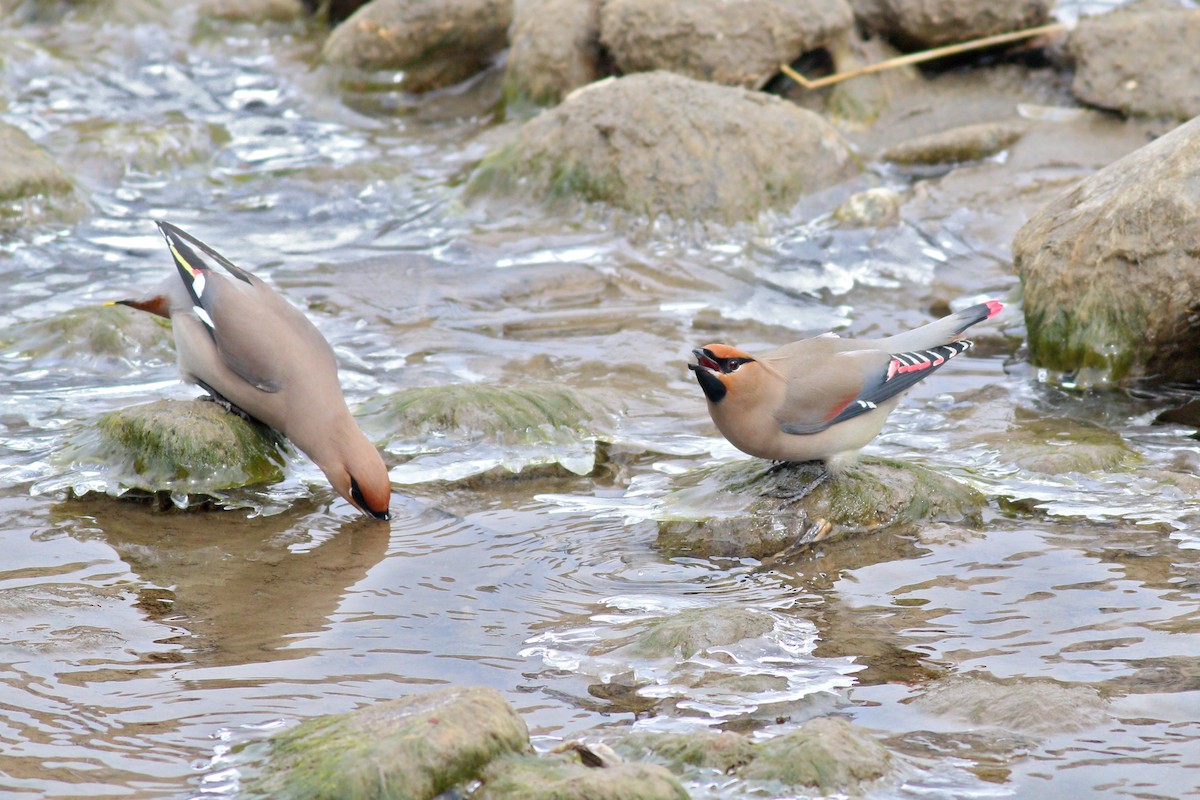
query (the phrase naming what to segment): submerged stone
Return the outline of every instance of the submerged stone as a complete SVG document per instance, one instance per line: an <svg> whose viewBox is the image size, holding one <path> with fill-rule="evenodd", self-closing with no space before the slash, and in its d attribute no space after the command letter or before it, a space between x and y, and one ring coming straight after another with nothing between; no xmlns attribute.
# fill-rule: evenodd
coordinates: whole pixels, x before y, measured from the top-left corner
<svg viewBox="0 0 1200 800"><path fill-rule="evenodd" d="M741 778L757 781L776 781L789 786L805 786L819 789L826 794L855 791L862 783L883 777L891 764L891 756L887 749L865 731L839 718L824 717L811 720L797 730L770 740L757 747L754 759L737 773Z"/></svg>
<svg viewBox="0 0 1200 800"><path fill-rule="evenodd" d="M72 182L53 160L27 135L16 127L0 121L0 231L15 231L33 226L69 224L83 215L84 207Z"/></svg>
<svg viewBox="0 0 1200 800"><path fill-rule="evenodd" d="M595 466L597 443L607 414L600 403L572 389L548 384L529 384L518 388L469 384L411 388L367 403L360 414L365 431L389 442L387 449L399 456L409 456L413 460L395 469L394 476L401 480L456 480L498 468L519 473L531 467L558 465L575 474L589 474Z"/></svg>
<svg viewBox="0 0 1200 800"><path fill-rule="evenodd" d="M601 768L587 767L571 759L543 757L507 757L493 762L484 774L482 787L470 796L475 800L687 800L689 795L673 774L662 766L642 763L623 763Z"/></svg>
<svg viewBox="0 0 1200 800"><path fill-rule="evenodd" d="M131 312L127 309L114 306L91 306L73 309L57 315L14 324L0 331L0 347L20 357L43 363L67 361L77 365L81 362L125 361L130 353L137 353L166 362L174 361L174 351L167 321L151 315Z"/></svg>
<svg viewBox="0 0 1200 800"><path fill-rule="evenodd" d="M281 480L284 460L278 436L267 427L248 421L212 402L161 400L111 412L86 422L73 434L55 459L68 462L76 469L103 471L110 492L125 488L154 493L206 494L223 490Z"/></svg>
<svg viewBox="0 0 1200 800"><path fill-rule="evenodd" d="M1044 735L1082 730L1109 720L1108 704L1094 687L1082 685L1072 686L1045 679L999 679L987 674L973 673L948 677L934 682L914 698L914 704L926 711L959 719L974 725L987 725L1014 731L1022 731Z"/></svg>
<svg viewBox="0 0 1200 800"><path fill-rule="evenodd" d="M248 797L263 796L278 800L374 800L381 797L396 800L429 800L453 788L480 777L488 763L503 755L530 753L527 725L497 691L481 687L452 687L400 699L378 702L348 713L315 718L261 743L247 746L248 755L262 758L260 772L244 784Z"/></svg>
<svg viewBox="0 0 1200 800"><path fill-rule="evenodd" d="M885 149L880 156L882 160L905 165L930 165L972 161L990 157L1008 148L1022 136L1027 127L1024 123L1001 122L990 122L965 126L919 137L902 142Z"/></svg>
<svg viewBox="0 0 1200 800"><path fill-rule="evenodd" d="M613 651L638 659L689 658L699 652L767 634L774 628L774 620L766 614L752 609L719 607L690 609L655 620L644 630L636 634Z"/></svg>
<svg viewBox="0 0 1200 800"><path fill-rule="evenodd" d="M756 754L756 745L746 736L734 732L702 730L689 733L667 733L645 732L633 733L613 743L614 750L630 758L642 758L651 753L656 757L664 760L673 772L680 773L690 767L715 770L723 774L727 774L750 762Z"/></svg>
<svg viewBox="0 0 1200 800"><path fill-rule="evenodd" d="M825 475L825 467L816 463L772 465L760 460L746 460L695 470L680 477L675 488L665 497L660 515L658 545L669 552L708 557L715 556L764 558L804 543L813 523L821 519L833 526L830 536L845 535L918 522L977 520L986 499L976 490L925 467L901 461L865 457L840 473Z"/></svg>
<svg viewBox="0 0 1200 800"><path fill-rule="evenodd" d="M778 98L738 88L719 86L660 71L600 81L571 94L562 104L526 122L509 141L489 153L474 171L467 186L469 195L531 196L539 202L598 201L653 219L661 215L677 219L731 223L749 219L769 208L786 207L803 195L823 189L858 173L860 164L838 132L821 117Z"/></svg>

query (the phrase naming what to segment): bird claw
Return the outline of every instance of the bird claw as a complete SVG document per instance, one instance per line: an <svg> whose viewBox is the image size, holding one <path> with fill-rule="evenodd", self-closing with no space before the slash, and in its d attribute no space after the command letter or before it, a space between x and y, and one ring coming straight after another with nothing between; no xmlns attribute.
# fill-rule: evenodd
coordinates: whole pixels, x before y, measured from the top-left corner
<svg viewBox="0 0 1200 800"><path fill-rule="evenodd" d="M200 397L199 400L205 402L213 402L220 406L227 411L234 414L251 423L258 423L255 419L246 412L226 399L217 395L209 393Z"/></svg>

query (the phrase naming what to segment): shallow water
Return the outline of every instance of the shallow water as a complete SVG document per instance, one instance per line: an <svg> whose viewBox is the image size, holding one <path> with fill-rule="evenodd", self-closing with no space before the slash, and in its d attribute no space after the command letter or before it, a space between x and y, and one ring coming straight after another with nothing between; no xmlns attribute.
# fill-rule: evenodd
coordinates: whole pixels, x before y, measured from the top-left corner
<svg viewBox="0 0 1200 800"><path fill-rule="evenodd" d="M332 342L352 405L408 386L543 379L607 394L621 408L604 465L592 478L566 475L480 483L451 491L432 481L446 463L391 457L398 491L390 527L359 520L314 466L294 455L283 483L229 501L240 509L212 513L164 513L103 494L68 500L67 491L103 484L54 463L53 452L77 420L154 397L186 398L198 393L177 381L165 332L162 347L93 359L68 350L32 357L14 347L0 354L0 788L7 797L121 796L141 799L226 794L238 786L230 747L310 717L450 683L497 687L523 713L538 745L633 728L719 727L770 735L804 720L836 711L886 738L900 765L892 778L871 789L871 797L1185 797L1200 792L1200 445L1182 427L1152 425L1166 394L1083 396L1048 387L1019 354L1019 313L982 336L975 352L913 391L869 451L938 467L975 485L990 497L981 528L940 525L838 541L785 566L667 556L656 548L655 512L674 473L738 455L715 434L684 364L691 348L717 338L751 349L835 328L847 335L887 334L931 317L931 309L1004 295L1017 284L1007 259L1012 232L1047 193L1145 141L1143 132L1102 117L1030 137L1006 156L923 182L904 210L904 221L879 231L832 226L827 211L845 194L873 183L906 188L910 176L875 171L856 184L736 229L648 228L597 208L553 215L524 204L464 206L457 187L464 170L512 126L497 120L498 72L417 104L382 92L343 95L324 71L309 67L320 38L304 31L240 28L194 33L194 15L174 14L139 24L97 23L84 15L1 29L0 117L24 129L73 174L90 196L91 214L74 226L9 234L0 241L0 328L138 293L171 268L153 222L161 217L180 225L269 280L306 309ZM1136 469L1043 475L1015 466L1004 445L973 440L978 405L1064 427L1085 422L1115 432L1142 458ZM613 648L651 621L695 609L751 608L770 619L770 633L726 647L720 658L633 659ZM1045 706L1043 714L1016 713L979 686L1017 686L1016 708L1043 710L1033 689L1049 681L1084 701ZM1054 81L1019 75L1028 103L1065 104ZM712 775L688 784L695 797L728 797L743 791ZM939 703L929 687L976 676L959 703ZM482 465L511 455L475 452Z"/></svg>

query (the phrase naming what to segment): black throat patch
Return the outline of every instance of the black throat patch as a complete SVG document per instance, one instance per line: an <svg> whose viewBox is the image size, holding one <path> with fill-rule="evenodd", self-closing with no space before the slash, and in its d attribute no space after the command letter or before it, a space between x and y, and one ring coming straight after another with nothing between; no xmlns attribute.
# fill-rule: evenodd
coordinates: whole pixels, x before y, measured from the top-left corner
<svg viewBox="0 0 1200 800"><path fill-rule="evenodd" d="M727 392L726 388L722 381L714 374L710 371L702 367L696 365L692 365L699 384L708 400L713 403L719 403L725 396Z"/></svg>

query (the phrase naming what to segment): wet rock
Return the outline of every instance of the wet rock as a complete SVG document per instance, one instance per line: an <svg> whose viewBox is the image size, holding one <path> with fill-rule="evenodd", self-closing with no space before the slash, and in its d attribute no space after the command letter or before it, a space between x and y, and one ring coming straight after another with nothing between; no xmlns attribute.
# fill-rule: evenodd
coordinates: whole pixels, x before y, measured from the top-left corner
<svg viewBox="0 0 1200 800"><path fill-rule="evenodd" d="M959 719L974 725L986 725L1013 731L1046 735L1081 730L1103 723L1109 718L1107 701L1092 686L1069 686L1048 680L1034 679L1015 679L1001 680L983 673L947 677L932 684L912 700L915 705L926 711Z"/></svg>
<svg viewBox="0 0 1200 800"><path fill-rule="evenodd" d="M105 474L109 492L130 488L152 493L206 494L232 488L281 480L284 460L278 437L267 428L229 412L214 402L162 400L111 412L84 423L70 438L54 460L70 463L75 469L98 470Z"/></svg>
<svg viewBox="0 0 1200 800"><path fill-rule="evenodd" d="M833 217L836 221L848 227L882 227L895 224L899 221L900 206L903 198L900 193L892 189L881 187L877 187L853 194L833 211Z"/></svg>
<svg viewBox="0 0 1200 800"><path fill-rule="evenodd" d="M1200 213L1200 119L1193 120L1103 169L1042 207L1018 232L1013 243L1014 264L1022 282L1031 362L1037 366L1072 374L1075 384L1084 385L1152 376L1166 380L1193 380L1200 371L1200 326L1195 311L1200 304L1200 227L1194 223Z"/></svg>
<svg viewBox="0 0 1200 800"><path fill-rule="evenodd" d="M850 0L857 18L868 29L881 34L905 50L920 50L1033 27L1050 22L1053 3L1049 0L1016 0L999 3L988 0Z"/></svg>
<svg viewBox="0 0 1200 800"><path fill-rule="evenodd" d="M661 214L677 218L731 222L751 218L766 208L786 206L804 194L825 188L856 173L860 167L835 129L819 117L774 97L696 81L663 71L601 81L573 94L559 106L525 123L511 141L490 153L475 170L468 187L469 194L529 194L546 203L568 199L601 201L653 218Z"/></svg>
<svg viewBox="0 0 1200 800"><path fill-rule="evenodd" d="M590 474L597 461L597 441L606 427L607 413L603 404L567 387L530 383L519 388L468 384L413 388L371 401L360 412L362 427L370 434L387 441L386 450L413 460L393 470L393 477L401 481L456 480L497 468L510 473L547 465L558 465L575 474Z"/></svg>
<svg viewBox="0 0 1200 800"><path fill-rule="evenodd" d="M684 4L671 0L606 0L601 15L601 39L620 71L626 74L663 69L703 81L758 89L779 72L780 65L797 59L804 52L818 48L848 29L854 16L844 0L733 0L692 0Z"/></svg>
<svg viewBox="0 0 1200 800"><path fill-rule="evenodd" d="M689 767L715 770L723 774L728 774L751 761L755 754L755 744L746 736L734 732L702 730L691 733L633 733L613 743L614 749L630 758L642 758L651 753L656 757L663 760L673 772L680 773Z"/></svg>
<svg viewBox="0 0 1200 800"><path fill-rule="evenodd" d="M609 652L624 654L639 659L689 658L702 651L765 635L774 629L774 622L770 616L755 609L721 608L688 609L668 617L657 619L629 640Z"/></svg>
<svg viewBox="0 0 1200 800"><path fill-rule="evenodd" d="M418 93L456 84L486 68L507 43L507 30L512 20L513 0L371 0L335 28L324 45L322 56L326 62L336 66L367 72L386 70L401 71L404 75L397 88Z"/></svg>
<svg viewBox="0 0 1200 800"><path fill-rule="evenodd" d="M758 747L754 759L737 773L742 779L760 781L777 781L789 786L805 786L820 789L823 793L850 792L857 790L863 783L883 777L890 766L891 754L867 732L841 719L826 717L811 720L795 731L770 740Z"/></svg>
<svg viewBox="0 0 1200 800"><path fill-rule="evenodd" d="M747 460L696 470L681 477L664 500L660 513L658 545L668 552L704 557L722 556L762 558L809 545L816 520L824 520L833 526L831 538L905 524L928 521L976 521L986 500L979 492L946 476L911 463L867 457L842 472L822 479L824 468L817 463L791 464L775 467L759 460ZM803 488L821 480L806 495ZM826 531L815 532L823 540Z"/></svg>
<svg viewBox="0 0 1200 800"><path fill-rule="evenodd" d="M600 43L600 0L526 0L517 4L509 36L510 43L504 82L505 106L519 110L528 105L555 105L575 89L599 79L607 73L606 62Z"/></svg>
<svg viewBox="0 0 1200 800"><path fill-rule="evenodd" d="M472 795L473 800L687 800L688 793L670 771L661 766L641 763L625 763L603 768L586 767L575 760L545 757L503 758L492 763L484 774L482 787Z"/></svg>
<svg viewBox="0 0 1200 800"><path fill-rule="evenodd" d="M289 22L305 16L305 6L301 0L202 0L197 10L201 17L232 22Z"/></svg>
<svg viewBox="0 0 1200 800"><path fill-rule="evenodd" d="M112 306L92 306L73 309L58 315L18 323L0 330L0 348L21 358L28 359L40 366L47 367L69 363L76 367L86 365L125 364L131 353L164 363L174 362L175 356L168 323L150 315L129 313L128 309Z"/></svg>
<svg viewBox="0 0 1200 800"><path fill-rule="evenodd" d="M43 225L67 225L83 216L84 206L71 181L48 155L19 128L0 122L0 232L10 232Z"/></svg>
<svg viewBox="0 0 1200 800"><path fill-rule="evenodd" d="M477 777L491 760L504 755L530 752L527 726L497 691L480 687L454 687L399 699L379 702L349 713L315 718L270 739L263 745L250 745L250 749L265 749L262 772L245 783L248 794L286 800L306 798L341 798L348 800L388 797L427 800Z"/></svg>
<svg viewBox="0 0 1200 800"><path fill-rule="evenodd" d="M1200 47L1200 10L1161 0L1150 0L1118 8L1104 14L1081 19L1068 40L1068 52L1076 62L1072 91L1083 102L1129 115L1146 115L1187 120L1200 114L1200 65L1195 56Z"/></svg>
<svg viewBox="0 0 1200 800"><path fill-rule="evenodd" d="M921 86L923 79L916 67L908 66L862 76L835 84L828 89L823 109L842 129L868 127L888 110L897 96L911 92ZM829 43L825 48L833 62L833 72L846 72L898 56L899 52L877 37L862 39L853 29ZM803 99L807 91L799 87L788 92L789 99Z"/></svg>
<svg viewBox="0 0 1200 800"><path fill-rule="evenodd" d="M880 155L881 160L908 165L942 164L977 160L989 157L1008 148L1025 132L1027 126L1021 123L1005 122L993 122L970 125L920 137L899 143L884 150Z"/></svg>

